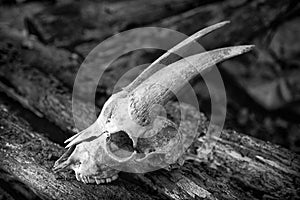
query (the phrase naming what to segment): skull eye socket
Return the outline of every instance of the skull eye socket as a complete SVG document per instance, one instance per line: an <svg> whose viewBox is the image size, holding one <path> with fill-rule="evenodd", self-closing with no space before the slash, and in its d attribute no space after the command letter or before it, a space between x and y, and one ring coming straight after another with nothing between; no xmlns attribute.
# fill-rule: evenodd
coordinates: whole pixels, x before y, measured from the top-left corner
<svg viewBox="0 0 300 200"><path fill-rule="evenodd" d="M111 153L112 153L116 156L122 158L126 158L128 157L134 152L133 143L131 139L126 132L122 131L117 131L119 132L113 133L106 139L107 141L107 146Z"/></svg>
<svg viewBox="0 0 300 200"><path fill-rule="evenodd" d="M110 136L106 138L106 143L108 152L116 157L121 159L125 158L129 158L136 150L138 158L140 159L144 158L148 154L153 152L166 153L170 153L180 140L178 136L178 132L176 128L172 126L166 126L156 133L152 130L148 131L142 138L138 138L136 147L133 146L133 141L125 131L120 131L110 134Z"/></svg>
<svg viewBox="0 0 300 200"><path fill-rule="evenodd" d="M153 136L151 132L149 137L148 138L146 134L144 137L138 139L136 148L138 152L142 152L147 154L156 151L167 151L171 149L177 141L177 129L171 126L167 126L167 127L162 128L159 132L154 135Z"/></svg>

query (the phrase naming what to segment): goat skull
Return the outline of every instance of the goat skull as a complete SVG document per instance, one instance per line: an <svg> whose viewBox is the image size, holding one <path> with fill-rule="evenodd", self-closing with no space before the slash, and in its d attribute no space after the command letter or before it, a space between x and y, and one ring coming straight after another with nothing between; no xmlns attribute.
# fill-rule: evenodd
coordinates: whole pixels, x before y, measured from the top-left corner
<svg viewBox="0 0 300 200"><path fill-rule="evenodd" d="M165 62L171 54L179 51L195 40L228 23L229 22L222 22L201 30L172 48L154 62L130 84L120 92L113 94L105 104L96 122L86 129L70 138L65 142L69 142L66 153L55 163L54 170L55 172L69 168L74 170L76 175L77 180L87 183L106 183L116 179L119 171L141 172L168 167L170 164L174 164L186 150L184 145L186 136L174 123L165 117L152 115L151 110L156 104L163 105L169 100L171 96L183 87L182 79L188 81L203 71L226 59L242 54L250 50L254 46L248 45L231 47L218 49L194 55L188 57L173 63L161 69L159 65Z"/></svg>

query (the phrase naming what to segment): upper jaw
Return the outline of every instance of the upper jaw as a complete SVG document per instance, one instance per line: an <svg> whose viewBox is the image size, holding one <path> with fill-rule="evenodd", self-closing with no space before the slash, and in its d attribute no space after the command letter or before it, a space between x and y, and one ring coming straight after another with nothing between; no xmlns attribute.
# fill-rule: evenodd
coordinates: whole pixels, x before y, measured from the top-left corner
<svg viewBox="0 0 300 200"><path fill-rule="evenodd" d="M118 178L118 174L117 173L106 177L101 176L103 175L99 175L83 176L82 174L78 173L75 172L75 175L77 180L82 182L86 184L91 183L102 184L109 183L117 179Z"/></svg>

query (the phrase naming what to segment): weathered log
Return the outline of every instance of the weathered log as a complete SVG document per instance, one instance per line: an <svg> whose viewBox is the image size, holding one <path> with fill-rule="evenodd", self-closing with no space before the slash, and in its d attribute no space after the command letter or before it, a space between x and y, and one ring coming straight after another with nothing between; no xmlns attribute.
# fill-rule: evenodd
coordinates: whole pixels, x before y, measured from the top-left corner
<svg viewBox="0 0 300 200"><path fill-rule="evenodd" d="M274 1L269 0L255 1L244 1L228 0L224 2L218 2L198 7L181 14L171 17L163 19L155 25L174 29L187 34L191 34L200 29L206 27L219 21L226 20L231 21L230 25L223 29L218 31L215 31L205 38L201 38L198 40L206 49L213 49L221 46L243 44L265 34L264 31L275 28L287 20L296 17L299 10L299 3L294 0L285 1L285 2L276 0Z"/></svg>
<svg viewBox="0 0 300 200"><path fill-rule="evenodd" d="M11 96L39 116L43 116L53 122L64 130L74 133L74 126L72 116L72 99L70 90L63 85L59 80L52 76L48 76L44 73L34 68L35 62L31 63L31 59L26 56L26 52L21 49L25 47L15 45L8 40L4 42L2 41L0 45L1 56L0 65L0 72L1 82L0 87L10 96ZM91 111L94 107L87 103L82 103L81 107L83 108L81 113L83 121L83 127L87 127L90 122L94 120L90 116Z"/></svg>
<svg viewBox="0 0 300 200"><path fill-rule="evenodd" d="M2 169L0 165L0 192L1 192L0 199L24 199L28 200L35 199L40 199L34 192L34 191L21 181L15 176ZM1 197L1 194L2 195L4 196Z"/></svg>
<svg viewBox="0 0 300 200"><path fill-rule="evenodd" d="M51 73L68 87L72 88L75 77L80 64L83 61L77 55L65 50L56 48L50 45L46 46L41 43L34 38L27 35L20 31L4 26L0 27L1 47L6 49L8 52L5 54L11 54L13 50L19 52L18 57L22 62L26 64L37 68L46 73ZM5 62L4 60L1 62Z"/></svg>
<svg viewBox="0 0 300 200"><path fill-rule="evenodd" d="M221 134L220 138L215 138L215 145L212 151L207 155L201 151L198 152L198 156L203 159L201 163L187 163L179 169L166 174L163 179L158 172L145 174L146 177L153 181L156 187L161 187L168 191L172 191L171 194L180 194L184 196L185 192L189 194L188 198L204 195L207 199L211 195L217 199L266 199L271 198L286 199L299 198L297 182L299 181L300 171L299 155L298 155L276 145L270 144L233 131L223 130ZM185 130L193 130L193 123L190 123L197 115L195 110L188 106L181 105L184 112L184 118L181 122L186 126ZM179 106L175 104L171 104L167 109L168 114L173 117L174 121L179 121ZM201 117L202 122L198 130L199 132L207 130L207 122L202 114ZM197 138L200 143L194 143L196 148L207 142L205 136Z"/></svg>
<svg viewBox="0 0 300 200"><path fill-rule="evenodd" d="M133 175L138 183L142 180L146 188L150 188L157 191L160 195L175 199L182 199L196 197L212 199L216 198L229 199L235 198L248 199L257 199L271 197L277 198L296 197L298 188L296 183L299 181L297 164L299 160L297 156L279 147L267 144L255 140L249 137L234 133L230 134L224 131L216 146L207 159L200 164L188 162L181 168L168 172L164 170L143 175ZM2 53L4 59L1 64L0 71L3 83L3 89L21 102L29 103L30 106L36 109L44 115L50 120L56 122L58 126L64 129L72 124L72 116L70 110L70 93L58 80L39 71L29 66L24 60L20 60L18 50L12 51L8 49L5 45ZM189 120L196 116L195 112L190 108L185 108L187 111L186 118ZM204 133L206 129L205 120L202 116L203 125L200 128ZM54 99L50 104L43 99ZM171 107L170 112L176 112L176 107ZM50 109L55 109L55 112L48 113ZM227 188L221 191L220 187ZM62 109L62 105L67 105ZM189 111L193 114L188 115Z"/></svg>
<svg viewBox="0 0 300 200"><path fill-rule="evenodd" d="M74 81L82 59L78 55L63 49L59 49L50 45L46 46L35 39L27 36L15 29L11 29L7 27L2 27L0 30L0 36L3 40L0 41L2 51L9 55L13 54L17 52L19 61L23 65L27 65L37 69L42 72L51 74L68 88L73 88ZM101 78L101 82L98 86L97 91L97 101L99 106L102 107L103 103L112 92L113 87L121 76L129 70L130 66L129 64L130 60L130 56L125 56L112 63L108 70L104 72L103 76ZM7 63L9 56L2 57L2 63ZM81 88L81 91L85 91L87 88ZM98 67L101 69L102 65ZM118 71L118 73L114 72Z"/></svg>
<svg viewBox="0 0 300 200"><path fill-rule="evenodd" d="M60 128L54 124L50 123L48 119L39 117L19 103L19 102L15 101L0 90L0 105L5 105L5 109L6 108L17 117L22 120L26 121L32 127L33 131L35 131L41 133L55 143L62 145L63 145L62 137L63 138L67 138L67 134Z"/></svg>
<svg viewBox="0 0 300 200"><path fill-rule="evenodd" d="M150 26L156 26L170 28L180 31L189 35L202 28L224 19L231 20L231 25L213 33L208 37L201 39L200 43L207 48L211 49L221 46L250 42L251 39L270 27L282 17L287 18L293 16L297 9L293 7L294 1L289 1L285 2L279 1L272 1L270 4L269 0L260 1L258 5L257 1L251 2L242 2L233 0L229 0L224 2L207 4L175 16L170 17L154 23ZM21 44L30 45L30 50L25 51L21 54L26 54L28 62L34 63L34 66L38 67L43 71L54 74L59 79L71 88L75 79L75 75L79 67L80 60L76 54L72 54L66 51L52 47L46 47L41 44L26 37L21 37L16 31L8 31L2 35L3 39L22 40ZM110 86L117 81L120 75L129 70L128 63L130 59L130 55L109 68L110 72L106 73L100 86L102 93L110 89ZM96 44L100 43L103 39L99 38L90 43L87 41L80 44L86 47L88 53ZM46 32L47 27L53 31L57 31L55 23L45 22L41 27L35 29L41 29L42 32ZM51 15L55 18L60 14L56 12L51 14L47 13L41 11L40 15L45 16ZM119 76L115 77L112 75L117 69ZM69 30L63 34L72 35L72 30ZM88 16L88 21L93 21L92 16ZM247 13L242 19L240 13ZM140 62L150 62L147 59ZM54 10L59 8L54 7L50 9ZM83 30L89 28L82 26ZM57 40L59 36L54 34ZM115 51L110 51L113 55ZM249 31L244 32L245 28ZM257 59L252 58L253 62ZM110 91L106 95L110 95ZM252 16L255 16L254 21ZM100 28L103 32L103 27ZM251 27L251 30L246 28ZM41 55L36 57L36 54ZM252 12L256 14L251 15ZM64 16L67 18L72 17ZM265 20L259 20L263 18ZM118 46L119 44L114 45Z"/></svg>
<svg viewBox="0 0 300 200"><path fill-rule="evenodd" d="M199 41L203 46L209 49L227 45L247 43L252 43L256 44L256 48L253 54L249 54L243 57L245 59L234 63L229 62L221 68L221 72L225 74L224 79L226 83L233 79L238 81L232 83L238 84L237 88L242 88L241 93L250 100L255 100L254 104L259 104L264 103L254 91L258 91L255 86L256 81L248 82L243 77L255 76L252 80L259 80L269 83L261 77L260 73L253 73L253 68L260 69L262 64L266 69L265 65L273 67L278 65L277 59L281 59L280 56L274 57L272 51L267 49L270 48L266 41L270 41L271 32L276 30L282 24L287 20L296 17L300 8L298 2L294 0L286 1L271 1L269 0L248 2L229 0L221 3L219 2L202 5L194 9L162 20L151 24L151 26L157 26L175 29L189 35L202 28L224 19L231 21L231 25L213 33ZM109 78L104 77L101 86L103 91L109 95L111 92L109 85L116 82L115 80L129 68L127 61L131 57L126 57L123 61L118 63L118 67L114 66L110 67L111 72L106 74ZM83 45L84 51L89 52L97 44L103 40L99 38L90 42L88 40L73 48L80 49ZM109 75L116 70L123 69L117 78ZM49 28L55 30L54 24L46 23L44 29ZM268 57L267 61L261 60L255 55L263 55ZM146 59L140 62L148 63L150 59ZM49 13L41 13L41 15L49 16ZM262 34L267 31L270 34ZM53 68L50 72L56 71ZM297 55L297 51L293 54ZM267 105L263 107L269 108ZM231 67L233 65L238 67Z"/></svg>
<svg viewBox="0 0 300 200"><path fill-rule="evenodd" d="M212 199L216 197L219 198L231 199L234 197L241 197L244 199L262 198L263 196L284 197L285 195L292 196L297 189L294 183L298 181L298 176L299 168L296 167L298 162L298 157L287 151L275 146L256 141L249 137L236 134L230 134L224 130L221 136L226 138L219 140L209 159L201 164L188 163L180 169L169 172L163 170L145 175L135 175L137 181L143 180L147 184L146 188L157 190L159 194L175 199L181 199L200 196ZM9 93L12 91L19 97L21 96L24 101L31 102L30 105L40 110L50 121L61 120L57 124L64 130L72 121L72 114L67 115L63 112L71 113L66 106L63 111L60 109L64 104L61 99L67 99L70 103L70 95L68 91L64 92L51 93L54 91L61 91L61 85L60 90L54 89L59 85L59 81L46 76L37 70L24 65L19 64L15 66L16 62L11 62L11 66L7 63L0 68L2 78L8 78L4 90ZM39 100L44 99L53 98L59 100L51 101L51 106L57 110L47 115L49 103ZM239 192L242 182L245 190L249 189L253 192L243 194ZM186 119L192 119L197 116L191 108L190 115L186 114ZM206 177L209 181L209 186L203 187L203 181L200 177ZM214 189L222 186L228 188L225 195L223 191L217 191ZM169 112L176 112L176 107L172 107ZM205 131L206 127L203 124L199 129ZM255 183L259 183L258 187L252 185ZM202 120L204 124L205 120L202 116ZM194 173L188 173L193 169ZM187 130L192 129L192 127L188 127ZM212 172L218 175L211 175ZM281 162L278 158L282 158ZM263 175L267 172L267 176ZM57 98L61 96L64 98ZM270 186L271 183L274 187ZM14 61L18 59L12 59ZM20 100L20 98L15 99Z"/></svg>
<svg viewBox="0 0 300 200"><path fill-rule="evenodd" d="M62 46L73 49L77 45L87 41L95 40L100 41L113 34L120 31L148 24L166 17L180 13L199 5L207 3L207 1L179 0L172 1L168 0L164 1L157 0L149 1L143 1L134 0L130 1L103 2L89 1L80 2L72 1L67 3L57 4L46 9L30 17L26 20L30 33L33 33L39 37L41 41L48 43L52 43L56 46Z"/></svg>
<svg viewBox="0 0 300 200"><path fill-rule="evenodd" d="M299 156L281 147L260 141L233 131L223 131L220 138L216 138L216 143L213 150L206 156L199 151L199 162L193 162L187 161L182 167L168 171L164 169L142 175L130 174L121 174L121 179L112 184L106 185L84 185L70 178L69 174L64 174L67 180L59 180L50 170L56 158L63 152L63 148L50 142L45 138L31 131L15 117L10 115L2 106L0 112L1 143L0 147L1 161L1 167L26 184L42 198L54 198L73 199L84 195L87 199L102 198L107 199L120 197L129 199L150 197L147 195L153 195L150 191L155 191L160 198L177 199L189 199L193 198L204 199L294 199L299 198L299 180L300 161ZM182 123L186 130L193 130L196 124L194 120L200 118L195 109L187 105L181 105L184 112ZM171 118L177 122L180 120L180 109L178 105L173 103L167 107L167 111ZM208 124L204 116L200 115L202 122L198 131L205 132ZM197 149L205 139L204 135L193 144L192 149ZM132 183L138 184L149 194L142 193L140 187Z"/></svg>
<svg viewBox="0 0 300 200"><path fill-rule="evenodd" d="M51 169L55 160L64 152L64 149L58 145L51 142L42 136L36 133L31 131L29 126L14 116L10 114L8 110L2 105L0 107L0 156L1 154L0 169L7 171L0 174L0 182L8 183L13 181L25 183L34 193L29 192L34 198L35 194L42 199L151 199L155 198L155 194L148 195L140 187L125 180L121 180L113 184L107 185L86 185L75 180L66 180L62 177L56 176ZM8 187L6 192L10 194L9 189L11 190L11 196L16 197L15 193L25 188L23 185L15 188ZM5 184L1 185L2 188Z"/></svg>
<svg viewBox="0 0 300 200"><path fill-rule="evenodd" d="M227 44L231 44L243 43L256 34L269 27L272 22L278 20L283 8L288 11L289 3L287 2L276 1L270 6L267 0L260 2L260 6L265 8L257 11L256 7L256 3L247 3L231 1L227 1L224 3L218 3L202 6L173 17L168 18L156 23L151 26L160 26L177 30L187 34L190 34L221 19L230 19L233 24L211 34L211 36L199 41L206 47L211 48ZM22 35L14 30L2 30L1 38L2 37L18 46L23 46L21 56L31 65L37 67L44 72L52 74L64 83L72 89L76 73L79 68L80 60L76 54L72 54L66 51L52 47L46 47L38 42ZM101 84L97 92L108 96L112 93L111 85L114 85L119 78L130 68L129 64L130 56L127 56L110 67L108 72L101 78ZM264 21L255 20L255 27L251 15L247 14L243 20L248 23L241 22L240 12L251 13L256 13L255 16L264 16ZM81 44L87 46L88 52L98 43L103 40L99 38L91 43L87 42ZM46 24L53 31L57 30L52 23ZM243 30L253 26L254 28L246 32L248 33L243 33ZM48 16L49 14L43 12L39 14ZM149 63L149 59L140 62ZM118 43L111 46L119 47ZM59 14L53 13L54 17ZM93 21L91 17L88 21ZM110 51L113 55L115 51ZM253 62L257 59L252 58ZM202 17L208 15L211 17ZM45 31L49 29L44 27ZM232 12L227 12L228 9ZM54 10L59 8L53 8ZM190 25L192 22L193 26ZM40 27L39 29L44 30ZM71 32L66 32L70 34ZM26 50L26 45L28 46Z"/></svg>
<svg viewBox="0 0 300 200"><path fill-rule="evenodd" d="M232 24L221 31L216 31L211 37L199 40L204 46L211 49L220 46L242 43L250 41L255 36L261 33L275 24L291 17L296 15L298 6L297 1L293 0L283 2L281 1L274 1L268 0L248 2L232 0L228 0L224 2L218 2L203 3L197 7L191 10L184 12L178 12L176 16L166 17L170 14L167 14L163 17L158 18L152 22L152 20L145 22L142 20L149 20L144 18L140 18L141 24L138 25L152 24L150 25L174 29L189 35L200 29L208 26L222 20L230 20ZM65 30L62 34L57 34L56 24L51 20L43 22L33 23L33 28L41 32L32 32L33 34L40 35L50 30L53 39L59 40L61 37L65 36L64 40L68 40L74 31L70 30ZM53 7L34 16L40 16L42 19L32 17L34 21L42 21L49 18L60 21L62 13L58 11L54 13L55 9L59 10L64 9L59 6ZM98 37L95 41L86 41L79 44L88 48L88 53L93 47L104 39L103 37ZM77 15L80 19L79 21L87 20L93 23L98 23L99 20L94 20L93 15L89 16L81 16ZM101 31L106 32L111 30L111 27L105 28L101 27ZM73 16L66 15L62 18L77 20L71 17ZM84 41L84 35L77 36L80 41ZM129 18L136 21L136 16L131 16L129 13ZM83 26L79 26L83 29L88 31L90 28ZM143 5L144 9L148 9L149 4ZM144 10L138 10L135 6L135 10L142 13ZM164 4L169 4L169 1L161 3ZM106 36L110 36L115 32L112 32ZM156 1L153 6L158 6ZM88 46L89 42L93 44L89 47ZM248 32L244 32L247 27ZM138 2L132 1L133 4ZM157 16L151 15L152 18ZM130 9L126 11L130 13ZM122 17L122 21L125 21Z"/></svg>
<svg viewBox="0 0 300 200"><path fill-rule="evenodd" d="M173 199L196 198L217 199L273 199L280 199L299 198L299 156L277 146L262 142L246 136L229 131L224 131L213 150L205 160L200 164L196 162L187 162L182 168L174 170L170 172L163 170L142 175L135 175L129 176L123 173L121 177L129 182L135 181L144 187L151 190L155 189L159 195ZM23 61L23 54L20 49L13 51L4 48L4 55L8 55L7 51L17 55L10 60L6 56L2 57L0 69L1 78L3 89L15 99L54 122L63 129L67 127L72 127L71 103L70 92L55 78L47 75L39 70L32 69L32 66L26 57ZM233 4L233 7L238 8L239 12L243 12L243 4ZM52 67L58 67L51 73L57 76L55 70L60 68L56 64L52 65L50 60L48 69ZM204 122L199 131L205 132L206 126ZM48 98L54 100L49 103L43 100ZM34 57L39 50L35 50L31 55ZM169 111L176 113L176 106ZM238 41L239 34L233 40ZM230 9L232 4L225 4ZM49 169L54 159L49 162ZM273 8L277 10L281 5ZM277 16L274 13L270 17ZM270 18L272 22L276 18ZM244 5L251 5L246 2ZM196 117L192 113L191 117ZM266 9L262 9L266 13ZM68 129L72 132L72 128ZM29 156L25 157L29 160ZM65 184L68 184L69 179Z"/></svg>

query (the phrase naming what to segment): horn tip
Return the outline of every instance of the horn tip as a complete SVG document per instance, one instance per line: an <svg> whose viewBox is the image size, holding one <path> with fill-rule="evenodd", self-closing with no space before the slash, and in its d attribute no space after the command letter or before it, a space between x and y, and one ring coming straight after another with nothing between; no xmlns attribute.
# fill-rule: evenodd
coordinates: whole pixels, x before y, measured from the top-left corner
<svg viewBox="0 0 300 200"><path fill-rule="evenodd" d="M219 23L222 23L223 25L231 23L231 21L227 20Z"/></svg>
<svg viewBox="0 0 300 200"><path fill-rule="evenodd" d="M227 48L231 51L231 55L235 55L236 56L242 54L243 54L252 50L255 46L256 45L238 45L240 46L235 46Z"/></svg>
<svg viewBox="0 0 300 200"><path fill-rule="evenodd" d="M228 20L224 21L223 21L213 25L211 25L215 28L212 30L219 28L220 28L230 23L232 23Z"/></svg>
<svg viewBox="0 0 300 200"><path fill-rule="evenodd" d="M255 47L255 45L243 45L244 49L243 48L243 53L247 52L254 49Z"/></svg>

